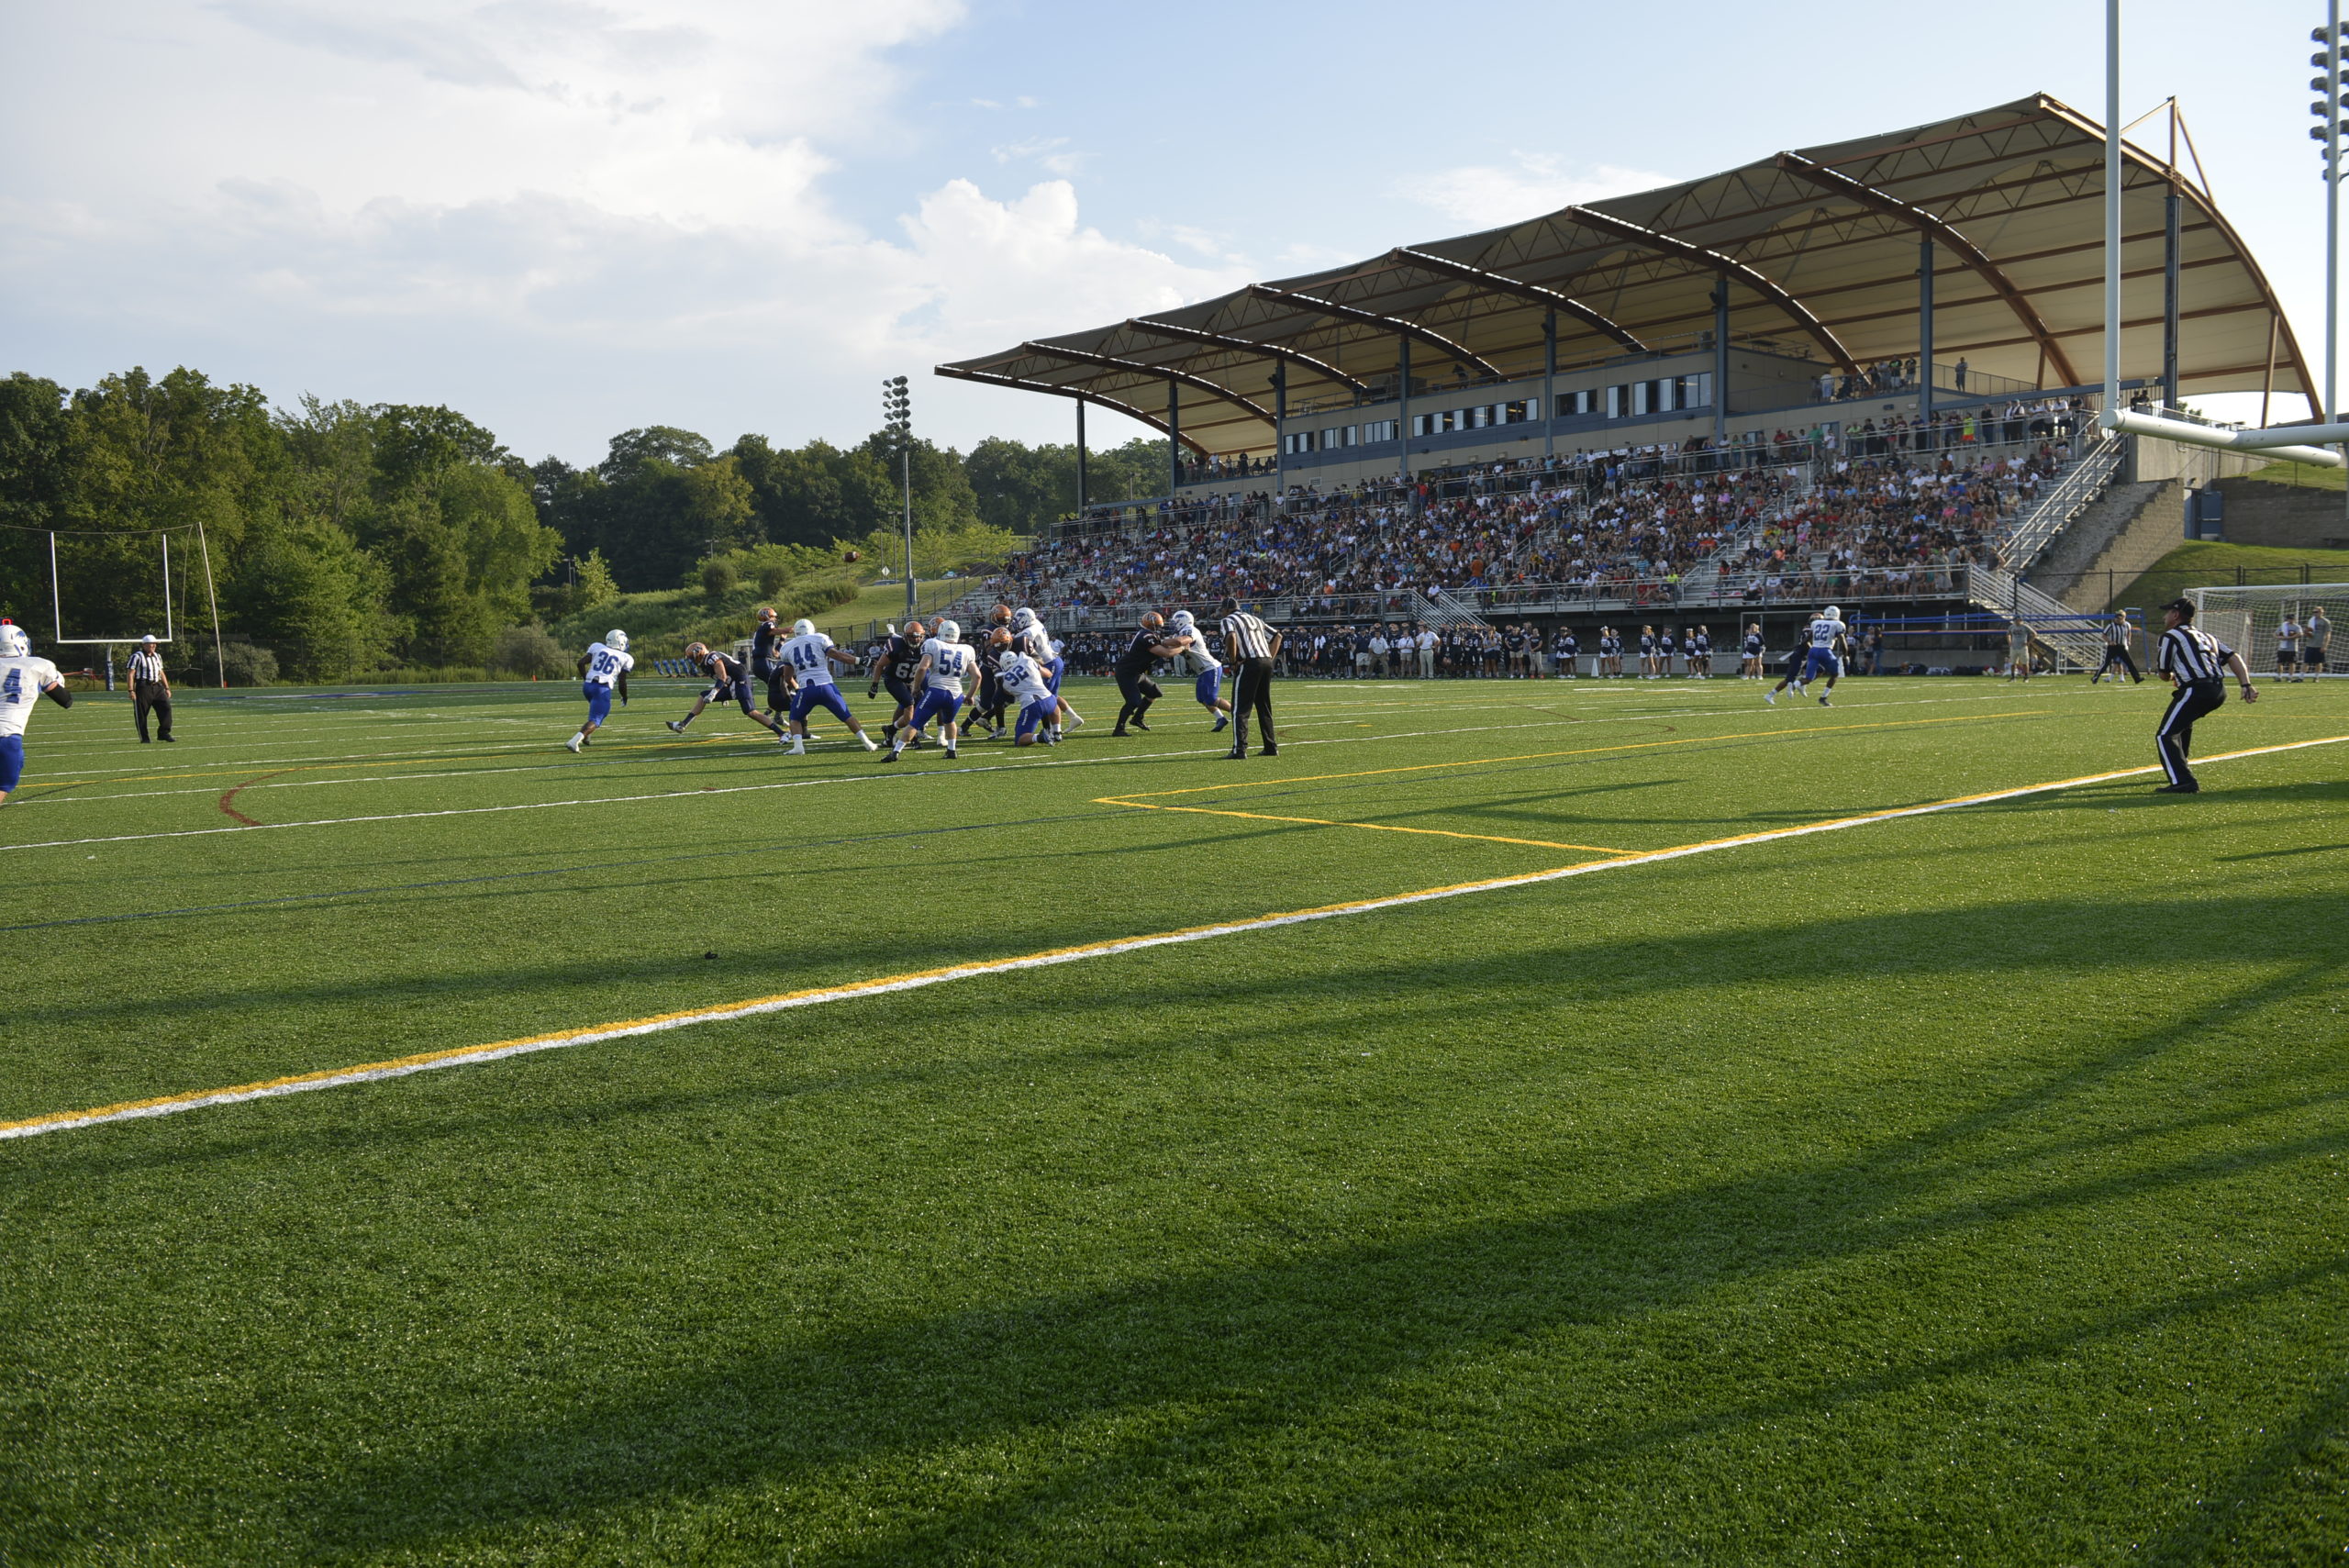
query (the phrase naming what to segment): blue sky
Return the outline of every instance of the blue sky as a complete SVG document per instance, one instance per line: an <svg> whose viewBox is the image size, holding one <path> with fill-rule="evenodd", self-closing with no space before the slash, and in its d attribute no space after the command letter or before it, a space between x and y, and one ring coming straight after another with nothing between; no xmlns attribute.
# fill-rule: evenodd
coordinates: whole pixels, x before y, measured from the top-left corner
<svg viewBox="0 0 2349 1568"><path fill-rule="evenodd" d="M919 427L941 440L1068 439L1068 405L930 378L930 364L1535 212L2046 90L2092 114L2101 110L2101 6L2089 0L1976 0L1952 6L1517 4L1072 5L1048 0L671 3L31 0L0 9L0 364L83 385L109 369L189 363L270 393L453 405L524 452L592 462L618 429L669 422L710 435L855 440L874 426L880 378L914 373ZM2221 205L2274 277L2310 351L2321 342L2321 189L2305 108L2314 4L2185 5L2130 0L2129 114L2179 95ZM1101 416L1098 440L1139 429Z"/></svg>

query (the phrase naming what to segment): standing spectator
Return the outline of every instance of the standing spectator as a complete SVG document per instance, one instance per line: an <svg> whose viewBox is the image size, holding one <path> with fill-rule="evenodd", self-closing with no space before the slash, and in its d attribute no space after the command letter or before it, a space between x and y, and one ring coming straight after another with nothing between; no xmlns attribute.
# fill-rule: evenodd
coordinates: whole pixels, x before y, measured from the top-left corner
<svg viewBox="0 0 2349 1568"><path fill-rule="evenodd" d="M2309 674L2321 677L2326 672L2331 626L2321 606L2313 608L2305 625L2305 635L2303 662Z"/></svg>
<svg viewBox="0 0 2349 1568"><path fill-rule="evenodd" d="M1372 673L1379 678L1385 678L1388 672L1388 660L1392 646L1386 633L1385 625L1374 626L1368 644Z"/></svg>
<svg viewBox="0 0 2349 1568"><path fill-rule="evenodd" d="M156 738L166 743L176 742L173 731L173 708L171 685L159 651L158 640L151 633L143 638L128 664L135 718L139 743L150 743L149 718L150 709L156 720Z"/></svg>
<svg viewBox="0 0 2349 1568"><path fill-rule="evenodd" d="M1436 650L1440 639L1433 629L1421 623L1412 640L1416 648L1419 677L1423 680L1432 679L1435 673Z"/></svg>
<svg viewBox="0 0 2349 1568"><path fill-rule="evenodd" d="M1227 758L1241 761L1247 756L1248 724L1252 712L1261 726L1260 756L1277 756L1270 690L1274 663L1284 639L1256 616L1241 610L1237 598L1227 596L1220 604L1220 623L1226 662L1239 668L1238 684L1232 711L1234 743Z"/></svg>

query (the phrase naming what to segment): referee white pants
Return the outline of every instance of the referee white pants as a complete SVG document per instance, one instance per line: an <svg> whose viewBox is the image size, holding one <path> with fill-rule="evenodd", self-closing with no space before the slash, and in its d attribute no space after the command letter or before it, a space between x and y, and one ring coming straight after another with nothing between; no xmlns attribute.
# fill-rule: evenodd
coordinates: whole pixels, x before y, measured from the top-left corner
<svg viewBox="0 0 2349 1568"><path fill-rule="evenodd" d="M2223 679L2189 682L2177 688L2156 732L2157 752L2170 784L2194 785L2197 782L2188 764L2194 722L2222 706L2225 696Z"/></svg>

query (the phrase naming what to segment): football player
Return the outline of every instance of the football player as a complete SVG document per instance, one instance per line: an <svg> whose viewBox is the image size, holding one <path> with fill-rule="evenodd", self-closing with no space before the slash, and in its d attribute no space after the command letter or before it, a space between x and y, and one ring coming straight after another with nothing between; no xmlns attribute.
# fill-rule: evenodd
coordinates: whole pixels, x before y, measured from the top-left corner
<svg viewBox="0 0 2349 1568"><path fill-rule="evenodd" d="M1223 676L1223 665L1208 649L1206 639L1198 633L1193 614L1187 610L1176 610L1172 618L1172 639L1179 645L1176 656L1177 667L1195 673L1195 699L1215 717L1210 733L1220 732L1229 726L1231 704L1219 695Z"/></svg>
<svg viewBox="0 0 2349 1568"><path fill-rule="evenodd" d="M818 706L839 717L868 752L878 749L852 711L834 682L832 665L837 663L855 668L861 662L855 654L839 649L828 636L817 630L812 621L803 617L793 622L791 638L779 647L779 659L795 684L790 708L788 743L791 755L806 755L807 715Z"/></svg>
<svg viewBox="0 0 2349 1568"><path fill-rule="evenodd" d="M977 663L974 651L961 641L960 624L951 619L941 619L932 637L925 641L917 673L919 696L909 726L896 735L885 761L896 762L910 740L916 739L933 718L939 722L946 759L952 762L957 756L958 728L955 720L964 700L963 682L974 674Z"/></svg>
<svg viewBox="0 0 2349 1568"><path fill-rule="evenodd" d="M1025 748L1038 743L1057 744L1052 733L1059 705L1048 684L1044 670L1027 655L1011 647L1008 634L999 630L994 637L1001 639L996 675L1010 702L1017 705L1015 745Z"/></svg>
<svg viewBox="0 0 2349 1568"><path fill-rule="evenodd" d="M712 684L698 695L684 719L666 721L666 728L679 735L710 703L733 699L747 718L783 740L786 739L782 726L758 709L753 698L751 680L747 667L728 654L715 651L698 640L686 646L685 657L693 668L709 677Z"/></svg>
<svg viewBox="0 0 2349 1568"><path fill-rule="evenodd" d="M588 706L588 717L578 731L566 741L566 749L577 754L607 719L615 691L624 706L628 699L627 675L634 662L628 651L628 636L624 630L615 629L583 653L576 667L583 678L582 691Z"/></svg>
<svg viewBox="0 0 2349 1568"><path fill-rule="evenodd" d="M72 700L54 662L33 655L26 633L11 622L0 620L0 806L18 788L24 763L23 736L33 707L40 695L46 695L61 707L71 707Z"/></svg>

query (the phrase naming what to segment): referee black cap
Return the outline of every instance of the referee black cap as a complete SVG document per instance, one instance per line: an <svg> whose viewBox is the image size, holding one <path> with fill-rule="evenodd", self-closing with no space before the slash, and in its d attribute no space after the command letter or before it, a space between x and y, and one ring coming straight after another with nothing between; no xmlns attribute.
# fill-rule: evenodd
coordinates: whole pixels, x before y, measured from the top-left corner
<svg viewBox="0 0 2349 1568"><path fill-rule="evenodd" d="M1236 596L1228 596L1222 599L1219 607L1219 614L1229 615L1237 612L1240 606Z"/></svg>
<svg viewBox="0 0 2349 1568"><path fill-rule="evenodd" d="M2191 620L2197 613L2194 605L2188 599L2181 597L2160 606L2161 609L2177 614L2182 620Z"/></svg>

